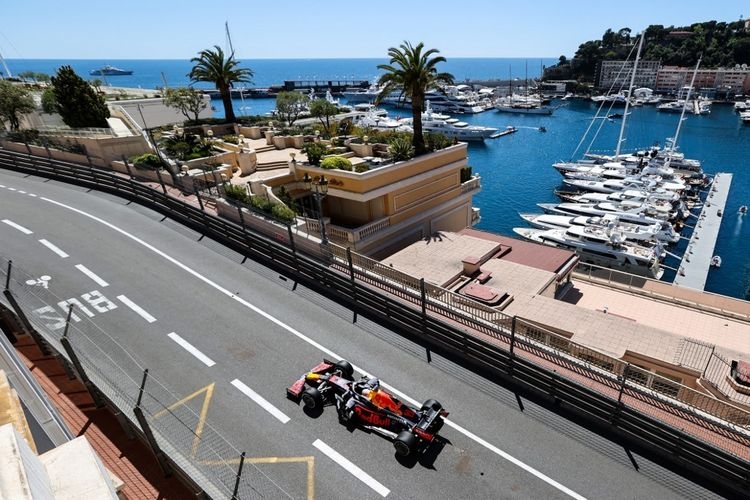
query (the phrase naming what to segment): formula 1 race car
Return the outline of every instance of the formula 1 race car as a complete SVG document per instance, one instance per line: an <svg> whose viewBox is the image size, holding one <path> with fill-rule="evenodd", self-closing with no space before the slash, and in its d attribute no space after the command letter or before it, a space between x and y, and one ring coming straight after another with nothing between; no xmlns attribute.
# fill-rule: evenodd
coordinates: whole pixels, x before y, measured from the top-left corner
<svg viewBox="0 0 750 500"><path fill-rule="evenodd" d="M363 377L355 382L353 366L345 360L334 362L325 360L305 374L287 389L287 396L297 402L301 401L308 410L321 409L326 405L335 405L340 422L347 425L359 425L387 436L392 439L397 455L407 456L428 446L436 437L448 413L437 400L429 399L418 409L404 403L380 387L378 379Z"/></svg>

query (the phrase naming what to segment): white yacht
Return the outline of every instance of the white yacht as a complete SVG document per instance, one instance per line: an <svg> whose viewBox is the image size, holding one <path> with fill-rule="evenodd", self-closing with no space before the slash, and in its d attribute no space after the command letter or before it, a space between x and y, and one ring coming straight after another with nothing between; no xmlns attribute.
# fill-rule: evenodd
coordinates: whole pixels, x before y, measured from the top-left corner
<svg viewBox="0 0 750 500"><path fill-rule="evenodd" d="M658 176L636 176L632 177L603 179L576 179L567 178L563 179L563 183L571 187L584 191L591 191L607 193L632 189L651 191L659 188L676 192L683 192L687 186L683 181L675 180L665 180Z"/></svg>
<svg viewBox="0 0 750 500"><path fill-rule="evenodd" d="M600 230L590 226L572 226L568 228L552 229L516 228L512 230L524 239L548 245L575 251L582 261L606 267L615 267L623 271L659 280L664 272L660 264L660 257L664 250L658 246L649 248L625 242L617 234L607 234L605 230Z"/></svg>
<svg viewBox="0 0 750 500"><path fill-rule="evenodd" d="M522 213L518 214L533 227L543 229L567 228L573 226L591 226L605 229L609 234L618 233L627 240L633 241L645 246L652 246L660 242L671 244L680 241L680 235L669 222L656 220L652 222L647 219L636 219L630 222L624 221L614 214L607 214L600 216L576 216L570 215Z"/></svg>
<svg viewBox="0 0 750 500"><path fill-rule="evenodd" d="M616 214L622 221L635 222L645 219L649 224L659 220L676 221L685 217L686 211L675 208L670 202L655 200L643 202L633 201L585 203L541 203L537 204L544 212L568 215L602 216L608 214Z"/></svg>
<svg viewBox="0 0 750 500"><path fill-rule="evenodd" d="M500 132L498 128L474 125L470 125L455 118L443 119L438 119L432 114L428 113L423 119L422 125L424 132L441 134L449 138L459 141L482 141L489 138L494 138L499 136Z"/></svg>

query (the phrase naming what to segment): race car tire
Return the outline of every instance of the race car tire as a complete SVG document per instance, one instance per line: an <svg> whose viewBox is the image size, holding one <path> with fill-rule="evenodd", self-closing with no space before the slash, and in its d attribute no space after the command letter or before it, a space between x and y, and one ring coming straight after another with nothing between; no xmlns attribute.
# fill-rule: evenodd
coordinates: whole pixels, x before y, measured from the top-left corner
<svg viewBox="0 0 750 500"><path fill-rule="evenodd" d="M352 366L348 361L344 360L339 360L334 366L340 370L342 377L349 380L353 380L354 370Z"/></svg>
<svg viewBox="0 0 750 500"><path fill-rule="evenodd" d="M398 456L402 456L404 457L410 455L416 448L419 442L419 438L407 430L402 430L397 436L393 442L394 447Z"/></svg>
<svg viewBox="0 0 750 500"><path fill-rule="evenodd" d="M437 411L439 411L443 408L440 402L437 401L433 399L427 399L423 404L421 408L422 412L423 411L430 409Z"/></svg>
<svg viewBox="0 0 750 500"><path fill-rule="evenodd" d="M314 387L307 387L301 396L302 401L305 407L309 409L314 409L322 405L323 401L322 395L318 389Z"/></svg>

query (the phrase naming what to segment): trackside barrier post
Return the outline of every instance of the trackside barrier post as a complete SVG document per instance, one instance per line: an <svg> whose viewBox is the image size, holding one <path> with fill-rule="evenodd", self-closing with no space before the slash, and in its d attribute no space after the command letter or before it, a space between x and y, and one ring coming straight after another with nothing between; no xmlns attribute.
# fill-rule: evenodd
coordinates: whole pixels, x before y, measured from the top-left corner
<svg viewBox="0 0 750 500"><path fill-rule="evenodd" d="M162 177L161 170L160 168L157 168L156 171L158 179L164 194L166 195L167 193L166 187Z"/></svg>
<svg viewBox="0 0 750 500"><path fill-rule="evenodd" d="M81 380L91 396L97 409L103 408L105 404L98 392L98 390L88 377L69 340L68 333L73 308L73 304L69 304L68 313L66 320L64 332L60 341L70 360L74 367L78 377Z"/></svg>
<svg viewBox="0 0 750 500"><path fill-rule="evenodd" d="M426 290L424 278L422 277L420 280L421 311L421 333L424 339L427 335L427 324L426 301ZM431 364L431 352L429 348L430 347L426 347L426 354L427 362ZM464 335L464 341L466 338Z"/></svg>
<svg viewBox="0 0 750 500"><path fill-rule="evenodd" d="M515 355L514 353L515 341L516 327L516 323L517 317L513 316L511 320L511 333L509 351L509 356L507 370L507 374L512 377L513 376L514 360Z"/></svg>
<svg viewBox="0 0 750 500"><path fill-rule="evenodd" d="M148 376L148 369L145 368L141 385L139 389L139 393L136 405L133 411L150 446L165 477L170 477L172 474L172 470L163 452L159 447L141 408L141 403L146 381Z"/></svg>
<svg viewBox="0 0 750 500"><path fill-rule="evenodd" d="M621 377L621 382L619 390L617 402L614 407L612 415L610 418L610 423L616 426L619 415L623 406L622 399L623 394L626 386L627 379L629 372L630 363L627 363L623 369L623 373Z"/></svg>
<svg viewBox="0 0 750 500"><path fill-rule="evenodd" d="M126 155L122 155L122 160L125 165L128 172L129 177L130 175L131 181L134 178L133 173L131 169L131 167L125 156Z"/></svg>
<svg viewBox="0 0 750 500"><path fill-rule="evenodd" d="M252 247L247 231L243 212L242 207L238 205L237 208L238 213L242 228L243 236L248 250L250 250Z"/></svg>
<svg viewBox="0 0 750 500"><path fill-rule="evenodd" d="M33 327L26 316L10 290L9 285L12 267L12 260L8 260L8 265L5 288L3 293L10 304L17 317L24 332L32 337L43 355L47 356L51 355L51 352L44 340Z"/></svg>
<svg viewBox="0 0 750 500"><path fill-rule="evenodd" d="M353 266L353 262L351 252L351 248L347 246L346 251L348 267L352 289L351 291L354 302L353 311L353 323L357 323L357 302L356 281ZM296 260L296 253L295 258Z"/></svg>
<svg viewBox="0 0 750 500"><path fill-rule="evenodd" d="M242 471L246 454L244 451L241 453L239 465L234 488L232 498L232 500L238 500L239 498L238 494L239 486L241 478Z"/></svg>

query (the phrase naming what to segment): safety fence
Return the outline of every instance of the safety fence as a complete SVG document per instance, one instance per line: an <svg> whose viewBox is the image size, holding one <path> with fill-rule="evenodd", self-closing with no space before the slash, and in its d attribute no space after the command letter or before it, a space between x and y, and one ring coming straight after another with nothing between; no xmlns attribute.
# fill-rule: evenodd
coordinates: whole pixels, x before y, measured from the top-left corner
<svg viewBox="0 0 750 500"><path fill-rule="evenodd" d="M529 398L553 404L558 411L582 421L636 451L687 470L711 484L715 490L735 495L750 488L750 437L747 411L640 368L604 355L572 341L548 327L512 317L444 289L436 287L336 245L310 245L295 238L291 227L271 229L271 237L250 230L247 226L213 216L193 206L129 179L105 170L0 151L0 167L62 180L119 195L154 209L315 290L361 314L385 324L402 335L460 362L494 381L500 381ZM158 406L168 408L168 402Z"/></svg>

